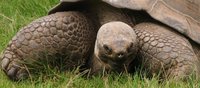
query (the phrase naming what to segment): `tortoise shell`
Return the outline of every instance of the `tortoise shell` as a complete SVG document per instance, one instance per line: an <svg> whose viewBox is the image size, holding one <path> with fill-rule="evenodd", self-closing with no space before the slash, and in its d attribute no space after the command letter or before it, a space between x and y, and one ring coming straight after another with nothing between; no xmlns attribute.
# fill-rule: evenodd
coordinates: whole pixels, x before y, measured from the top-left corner
<svg viewBox="0 0 200 88"><path fill-rule="evenodd" d="M120 8L125 8L135 10L143 10L147 12L151 17L171 27L178 31L180 33L188 37L197 43L200 44L200 0L157 0L101 0L115 7ZM62 9L69 9L73 7L74 5L78 6L78 3L83 2L85 1L83 0L60 0L60 3L52 9L50 10L49 14L54 13L60 11L62 11ZM88 0L84 0L86 1Z"/></svg>

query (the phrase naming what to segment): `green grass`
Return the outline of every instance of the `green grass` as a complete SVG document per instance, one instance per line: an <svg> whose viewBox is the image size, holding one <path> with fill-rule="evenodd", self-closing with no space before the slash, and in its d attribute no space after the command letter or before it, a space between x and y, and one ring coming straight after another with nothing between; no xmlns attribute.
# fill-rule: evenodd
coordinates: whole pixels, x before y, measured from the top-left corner
<svg viewBox="0 0 200 88"><path fill-rule="evenodd" d="M54 69L49 69L47 68L45 72L38 75L32 77L32 79L29 79L18 82L14 82L8 79L4 73L0 69L0 88L65 88L69 87L76 88L199 88L200 86L200 82L197 80L190 80L186 82L169 81L165 81L161 83L155 78L150 79L139 77L141 76L137 74L135 75L126 74L116 75L112 74L107 77L99 77L99 76L88 79L81 77L81 74L75 74L76 71L68 72L60 72ZM2 52L4 48L5 48L9 41L16 33L20 28L26 25L35 19L47 15L48 10L52 7L57 4L59 0L0 0L0 52Z"/></svg>

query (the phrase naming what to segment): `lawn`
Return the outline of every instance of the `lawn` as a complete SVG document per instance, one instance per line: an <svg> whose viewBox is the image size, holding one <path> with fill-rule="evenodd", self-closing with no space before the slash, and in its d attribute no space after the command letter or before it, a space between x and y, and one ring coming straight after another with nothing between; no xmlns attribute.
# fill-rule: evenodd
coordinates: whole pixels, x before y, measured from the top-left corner
<svg viewBox="0 0 200 88"><path fill-rule="evenodd" d="M68 72L60 72L55 69L49 69L47 68L45 72L26 80L21 81L17 82L14 82L8 79L4 73L0 69L0 88L69 88L122 88L191 88L199 88L200 86L200 82L197 80L189 80L186 82L169 81L165 81L161 83L155 78L149 79L142 77L138 74L133 75L129 74L111 74L105 77L101 77L99 76L90 78L86 78L81 76L83 74L76 74L76 71ZM28 24L35 19L47 15L48 10L52 7L57 4L59 0L0 0L0 52L2 52L8 43L9 41L16 33L20 28Z"/></svg>

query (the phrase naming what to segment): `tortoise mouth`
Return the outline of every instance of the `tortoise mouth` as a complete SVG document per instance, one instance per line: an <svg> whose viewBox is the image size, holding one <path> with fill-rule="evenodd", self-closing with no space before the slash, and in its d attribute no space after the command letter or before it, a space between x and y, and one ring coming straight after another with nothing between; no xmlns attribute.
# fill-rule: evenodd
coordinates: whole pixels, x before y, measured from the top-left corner
<svg viewBox="0 0 200 88"><path fill-rule="evenodd" d="M99 59L105 67L106 68L108 68L105 70L116 72L122 72L128 69L127 68L127 67L129 63L129 62L133 61L131 60L135 58L130 58L135 54L132 53L130 54L125 54L125 57L121 58L111 57L108 55L103 54L99 55Z"/></svg>

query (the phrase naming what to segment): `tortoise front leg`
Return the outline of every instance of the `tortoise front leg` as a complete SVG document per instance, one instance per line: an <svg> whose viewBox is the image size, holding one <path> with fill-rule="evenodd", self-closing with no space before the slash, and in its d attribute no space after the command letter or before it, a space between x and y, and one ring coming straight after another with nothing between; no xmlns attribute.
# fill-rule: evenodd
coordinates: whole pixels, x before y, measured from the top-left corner
<svg viewBox="0 0 200 88"><path fill-rule="evenodd" d="M194 73L195 74L197 73L199 69L198 64L199 64L196 56L193 50L191 45L186 38L177 33L172 29L161 24L151 23L143 23L136 25L134 28L138 37L140 48L141 59L145 69L149 70L151 75L155 74L159 74L160 71L161 73L161 77L165 78L174 78L176 79L185 78L190 75Z"/></svg>
<svg viewBox="0 0 200 88"><path fill-rule="evenodd" d="M95 40L96 32L93 28L93 27L90 21L86 16L79 12L60 12L54 14L43 17L33 22L27 26L21 29L13 38L8 45L3 54L1 66L3 70L9 78L13 80L17 80L22 78L26 75L28 75L27 72L29 68L30 67L26 68L27 64L31 64L33 65L37 63L35 62L41 62L38 60L42 60L46 58L49 60L51 59L55 60L56 57L66 56L63 59L65 58L64 62L67 68L68 69L73 68L75 67L83 64L88 56L93 46Z"/></svg>

